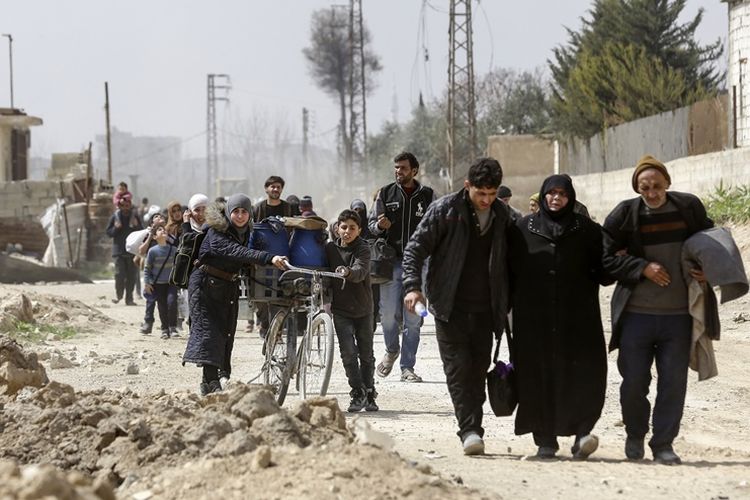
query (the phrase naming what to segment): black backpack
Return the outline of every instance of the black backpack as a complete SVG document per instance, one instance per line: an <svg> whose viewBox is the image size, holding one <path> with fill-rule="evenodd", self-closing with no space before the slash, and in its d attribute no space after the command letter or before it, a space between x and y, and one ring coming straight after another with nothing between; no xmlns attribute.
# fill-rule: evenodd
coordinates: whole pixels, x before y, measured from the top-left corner
<svg viewBox="0 0 750 500"><path fill-rule="evenodd" d="M170 284L184 289L188 288L189 278L198 260L199 251L202 243L205 237L205 232L201 233L195 232L186 232L181 236L170 275L169 280Z"/></svg>

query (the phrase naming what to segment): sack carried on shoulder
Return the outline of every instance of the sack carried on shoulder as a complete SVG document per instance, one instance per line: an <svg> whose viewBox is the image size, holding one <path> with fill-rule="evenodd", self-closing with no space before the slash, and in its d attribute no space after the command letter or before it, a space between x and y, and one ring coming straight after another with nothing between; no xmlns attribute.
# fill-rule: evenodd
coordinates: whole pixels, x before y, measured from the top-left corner
<svg viewBox="0 0 750 500"><path fill-rule="evenodd" d="M498 355L500 340L498 339L493 358L494 362L494 366L487 374L487 388L488 398L492 410L495 416L511 416L517 407L518 401L518 397L516 381L516 375L512 363L508 363L498 360ZM509 345L513 342L509 339Z"/></svg>
<svg viewBox="0 0 750 500"><path fill-rule="evenodd" d="M170 275L169 280L170 284L184 289L188 288L190 275L193 270L198 257L200 247L205 237L205 233L187 232L181 236Z"/></svg>
<svg viewBox="0 0 750 500"><path fill-rule="evenodd" d="M396 252L394 248L388 244L386 239L381 238L370 241L370 250L371 254L370 265L370 275L372 284L381 284L392 280L393 274L393 262L396 258Z"/></svg>

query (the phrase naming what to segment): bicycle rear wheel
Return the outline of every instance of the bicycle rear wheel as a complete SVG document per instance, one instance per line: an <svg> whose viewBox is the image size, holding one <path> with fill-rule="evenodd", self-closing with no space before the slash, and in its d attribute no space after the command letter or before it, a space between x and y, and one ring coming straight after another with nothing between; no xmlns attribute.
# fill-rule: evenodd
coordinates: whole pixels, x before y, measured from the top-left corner
<svg viewBox="0 0 750 500"><path fill-rule="evenodd" d="M268 329L264 344L264 351L265 361L263 367L263 383L271 387L276 397L278 404L282 405L286 396L291 375L291 371L289 368L289 356L288 341L285 326L287 317L290 312L286 309L282 309L275 314Z"/></svg>
<svg viewBox="0 0 750 500"><path fill-rule="evenodd" d="M301 375L300 392L302 398L319 395L324 396L327 392L331 374L334 354L335 334L331 318L326 312L319 312L311 321L310 329L306 333L303 340L299 371Z"/></svg>

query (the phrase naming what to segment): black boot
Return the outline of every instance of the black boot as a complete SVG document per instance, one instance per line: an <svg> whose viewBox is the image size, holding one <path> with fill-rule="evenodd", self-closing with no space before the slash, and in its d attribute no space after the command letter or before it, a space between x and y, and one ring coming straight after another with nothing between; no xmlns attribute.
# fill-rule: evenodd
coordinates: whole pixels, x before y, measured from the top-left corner
<svg viewBox="0 0 750 500"><path fill-rule="evenodd" d="M379 408L376 402L376 399L378 395L377 391L373 388L366 388L366 401L365 410L369 412L374 411L378 411Z"/></svg>
<svg viewBox="0 0 750 500"><path fill-rule="evenodd" d="M367 404L367 398L365 393L365 389L360 388L350 390L351 400L347 411L352 413L361 411Z"/></svg>

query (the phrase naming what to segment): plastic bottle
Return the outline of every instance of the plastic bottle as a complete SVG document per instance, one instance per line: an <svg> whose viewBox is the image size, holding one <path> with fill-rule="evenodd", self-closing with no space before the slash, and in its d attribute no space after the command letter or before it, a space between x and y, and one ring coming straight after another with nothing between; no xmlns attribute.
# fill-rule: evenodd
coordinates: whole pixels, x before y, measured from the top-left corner
<svg viewBox="0 0 750 500"><path fill-rule="evenodd" d="M425 318L428 314L428 312L425 305L421 302L417 302L415 305L415 313L421 317Z"/></svg>

